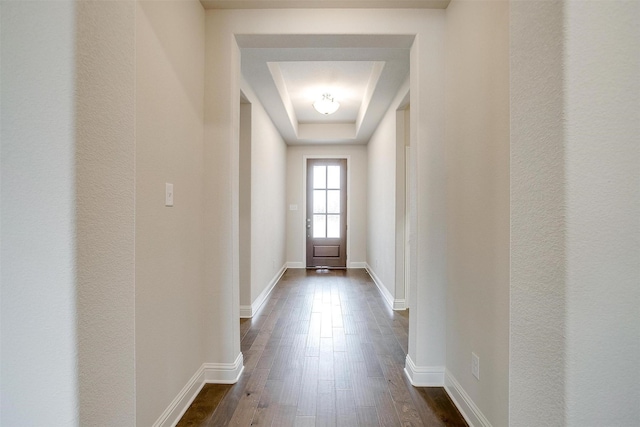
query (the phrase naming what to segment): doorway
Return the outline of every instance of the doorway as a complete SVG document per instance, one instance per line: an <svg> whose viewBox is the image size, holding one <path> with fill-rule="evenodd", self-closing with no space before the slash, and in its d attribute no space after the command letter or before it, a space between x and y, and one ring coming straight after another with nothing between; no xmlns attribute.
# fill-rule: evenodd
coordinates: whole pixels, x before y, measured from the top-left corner
<svg viewBox="0 0 640 427"><path fill-rule="evenodd" d="M346 159L307 159L306 219L305 223L306 243L306 268L347 268L347 163Z"/></svg>

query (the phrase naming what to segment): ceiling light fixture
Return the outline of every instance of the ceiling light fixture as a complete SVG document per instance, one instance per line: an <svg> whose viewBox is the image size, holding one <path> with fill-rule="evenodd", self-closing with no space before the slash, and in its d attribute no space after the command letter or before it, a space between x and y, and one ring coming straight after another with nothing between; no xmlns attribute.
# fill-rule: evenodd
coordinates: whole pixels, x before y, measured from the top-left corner
<svg viewBox="0 0 640 427"><path fill-rule="evenodd" d="M328 115L332 114L336 112L340 106L329 93L324 93L320 99L313 103L313 107L321 114Z"/></svg>

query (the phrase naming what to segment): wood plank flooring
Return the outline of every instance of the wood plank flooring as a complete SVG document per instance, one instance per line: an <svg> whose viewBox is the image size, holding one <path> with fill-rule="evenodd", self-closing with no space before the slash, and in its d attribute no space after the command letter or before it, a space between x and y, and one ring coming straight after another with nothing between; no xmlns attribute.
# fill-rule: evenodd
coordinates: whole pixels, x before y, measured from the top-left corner
<svg viewBox="0 0 640 427"><path fill-rule="evenodd" d="M408 312L394 312L388 308L365 270L311 270L293 269L286 272L259 313L254 318L241 320L241 350L244 356L245 372L234 386L206 384L177 426L319 426L463 426L467 425L442 388L413 388L403 372L408 342Z"/></svg>

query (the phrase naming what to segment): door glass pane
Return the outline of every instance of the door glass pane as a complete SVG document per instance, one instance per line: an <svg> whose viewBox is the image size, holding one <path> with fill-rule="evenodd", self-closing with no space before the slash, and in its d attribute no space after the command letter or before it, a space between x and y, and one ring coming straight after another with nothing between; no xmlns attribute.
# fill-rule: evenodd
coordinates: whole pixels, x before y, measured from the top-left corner
<svg viewBox="0 0 640 427"><path fill-rule="evenodd" d="M338 189L340 188L340 166L328 166L328 183L327 188Z"/></svg>
<svg viewBox="0 0 640 427"><path fill-rule="evenodd" d="M327 203L328 213L340 213L340 190L329 190L327 196Z"/></svg>
<svg viewBox="0 0 640 427"><path fill-rule="evenodd" d="M313 170L314 176L313 187L318 189L322 189L326 188L326 173L327 167L325 166L314 166L314 172Z"/></svg>
<svg viewBox="0 0 640 427"><path fill-rule="evenodd" d="M313 218L313 238L326 238L326 215L314 215Z"/></svg>
<svg viewBox="0 0 640 427"><path fill-rule="evenodd" d="M326 190L314 190L313 201L313 213L326 213Z"/></svg>
<svg viewBox="0 0 640 427"><path fill-rule="evenodd" d="M327 238L340 238L340 215L327 215Z"/></svg>

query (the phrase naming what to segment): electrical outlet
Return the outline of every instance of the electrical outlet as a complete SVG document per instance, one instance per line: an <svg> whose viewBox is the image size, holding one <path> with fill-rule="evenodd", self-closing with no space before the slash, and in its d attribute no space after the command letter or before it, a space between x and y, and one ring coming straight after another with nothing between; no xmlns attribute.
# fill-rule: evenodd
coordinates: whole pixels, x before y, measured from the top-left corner
<svg viewBox="0 0 640 427"><path fill-rule="evenodd" d="M472 353L472 360L471 369L473 376L475 376L479 381L479 357L473 351Z"/></svg>

